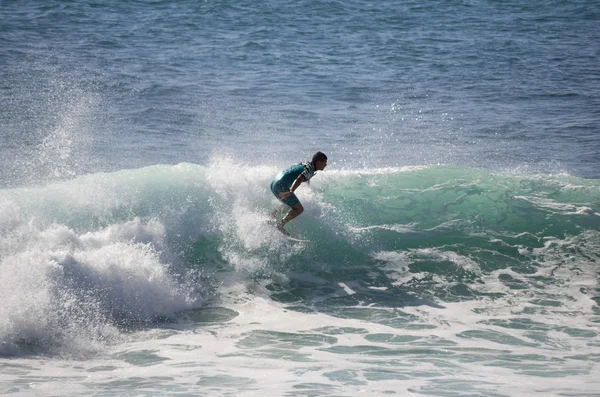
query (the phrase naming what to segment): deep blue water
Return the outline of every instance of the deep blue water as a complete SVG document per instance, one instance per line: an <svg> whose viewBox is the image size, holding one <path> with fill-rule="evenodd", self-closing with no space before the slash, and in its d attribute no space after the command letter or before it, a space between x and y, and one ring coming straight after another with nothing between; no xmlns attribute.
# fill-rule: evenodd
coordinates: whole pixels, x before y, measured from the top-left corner
<svg viewBox="0 0 600 397"><path fill-rule="evenodd" d="M334 164L346 168L440 163L548 172L564 172L594 179L600 176L599 111L600 6L594 1L554 1L536 5L523 1L337 2L333 1L213 2L135 2L2 2L0 76L2 83L2 183L21 185L23 180L48 178L48 168L61 175L184 161L205 163L212 154L226 153L242 161L253 161L258 157L277 163L320 149L329 153Z"/></svg>

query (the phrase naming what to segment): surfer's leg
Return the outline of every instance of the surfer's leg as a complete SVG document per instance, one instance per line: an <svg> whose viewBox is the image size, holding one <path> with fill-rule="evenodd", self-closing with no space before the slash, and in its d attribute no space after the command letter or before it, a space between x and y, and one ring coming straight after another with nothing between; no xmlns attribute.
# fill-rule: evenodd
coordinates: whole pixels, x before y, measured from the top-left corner
<svg viewBox="0 0 600 397"><path fill-rule="evenodd" d="M272 182L270 187L273 194L279 201L283 205L280 205L271 212L271 216L273 223L277 222L277 218L283 213L287 210L288 206L292 207L295 202L290 200L293 200L293 198L289 200L283 200L280 198L279 194L285 191L290 190L278 185L277 180Z"/></svg>
<svg viewBox="0 0 600 397"><path fill-rule="evenodd" d="M285 231L284 227L287 223L301 214L304 210L303 205L299 202L293 205L291 210L276 227L283 233L287 235L287 231Z"/></svg>

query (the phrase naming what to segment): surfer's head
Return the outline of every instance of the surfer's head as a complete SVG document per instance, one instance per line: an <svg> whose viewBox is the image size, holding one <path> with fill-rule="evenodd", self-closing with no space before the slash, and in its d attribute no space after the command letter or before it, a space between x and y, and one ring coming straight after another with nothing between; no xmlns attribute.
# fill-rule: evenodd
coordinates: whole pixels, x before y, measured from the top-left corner
<svg viewBox="0 0 600 397"><path fill-rule="evenodd" d="M316 172L317 171L324 170L327 165L327 156L323 153L319 151L314 154L312 158L312 162L315 167Z"/></svg>

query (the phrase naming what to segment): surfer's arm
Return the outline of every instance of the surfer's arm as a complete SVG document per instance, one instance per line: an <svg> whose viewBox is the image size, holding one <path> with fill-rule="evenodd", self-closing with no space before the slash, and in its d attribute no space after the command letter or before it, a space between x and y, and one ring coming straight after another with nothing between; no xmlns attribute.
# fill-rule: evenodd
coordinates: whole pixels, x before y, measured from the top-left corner
<svg viewBox="0 0 600 397"><path fill-rule="evenodd" d="M288 197L299 187L301 183L305 181L306 178L302 175L299 175L294 182L291 187L289 192L286 192L280 193L280 198L284 199Z"/></svg>

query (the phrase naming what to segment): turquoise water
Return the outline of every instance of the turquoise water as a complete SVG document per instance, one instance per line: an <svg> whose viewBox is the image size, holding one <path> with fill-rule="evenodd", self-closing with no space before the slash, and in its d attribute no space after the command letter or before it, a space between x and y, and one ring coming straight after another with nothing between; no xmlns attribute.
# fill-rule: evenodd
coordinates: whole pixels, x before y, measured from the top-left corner
<svg viewBox="0 0 600 397"><path fill-rule="evenodd" d="M600 6L590 1L558 1L535 5L522 2L334 2L328 1L264 2L29 2L0 2L0 390L3 395L26 396L246 395L309 396L400 395L451 396L596 396L600 392L599 369L600 160L598 74ZM329 167L296 191L306 211L288 227L291 234L308 242L289 242L274 229L270 214L278 205L267 187L274 176L292 162L306 161L318 149L329 155Z"/></svg>

